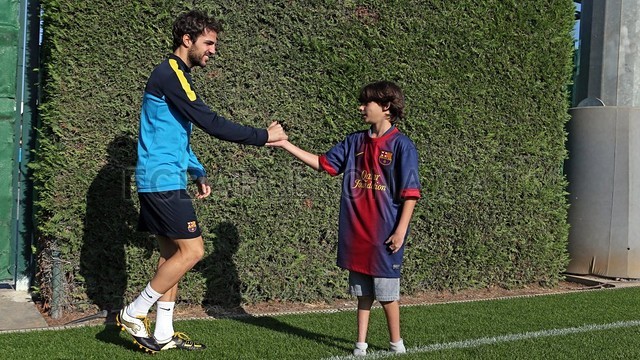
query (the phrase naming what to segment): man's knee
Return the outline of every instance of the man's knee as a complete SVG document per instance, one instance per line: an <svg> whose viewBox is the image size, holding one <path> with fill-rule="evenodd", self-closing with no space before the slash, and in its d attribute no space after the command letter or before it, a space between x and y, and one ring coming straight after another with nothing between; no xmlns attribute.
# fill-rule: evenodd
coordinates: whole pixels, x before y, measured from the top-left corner
<svg viewBox="0 0 640 360"><path fill-rule="evenodd" d="M181 244L180 249L184 256L188 257L188 261L194 264L200 261L204 256L204 245L202 237L200 237L195 239L183 240L185 244Z"/></svg>
<svg viewBox="0 0 640 360"><path fill-rule="evenodd" d="M199 244L201 245L193 249L194 251L193 257L196 262L197 262L201 261L204 256L205 251L204 248L203 244Z"/></svg>

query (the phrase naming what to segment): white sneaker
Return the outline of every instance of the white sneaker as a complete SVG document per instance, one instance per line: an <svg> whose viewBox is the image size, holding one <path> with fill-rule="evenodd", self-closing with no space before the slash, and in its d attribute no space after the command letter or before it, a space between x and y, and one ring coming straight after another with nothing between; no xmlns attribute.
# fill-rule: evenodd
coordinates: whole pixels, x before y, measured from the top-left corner
<svg viewBox="0 0 640 360"><path fill-rule="evenodd" d="M116 316L116 324L121 327L122 330L128 332L133 338L135 343L139 345L139 347L147 352L153 353L160 350L160 347L154 338L149 336L150 328L149 320L146 316L132 317L127 314L125 309L122 309Z"/></svg>
<svg viewBox="0 0 640 360"><path fill-rule="evenodd" d="M135 337L149 337L149 321L147 317L135 317L129 316L124 308L116 315L116 321L119 326L130 334Z"/></svg>
<svg viewBox="0 0 640 360"><path fill-rule="evenodd" d="M356 356L366 356L367 352L368 344L364 342L363 343L357 342L353 351L353 355Z"/></svg>
<svg viewBox="0 0 640 360"><path fill-rule="evenodd" d="M167 342L163 343L158 342L161 349L160 350L178 349L185 350L195 351L196 350L203 350L207 347L203 344L197 343L193 341L185 334L181 332L175 332L173 336Z"/></svg>
<svg viewBox="0 0 640 360"><path fill-rule="evenodd" d="M390 342L390 351L398 354L402 353L406 353L406 349L403 342L403 339L400 339L397 343Z"/></svg>

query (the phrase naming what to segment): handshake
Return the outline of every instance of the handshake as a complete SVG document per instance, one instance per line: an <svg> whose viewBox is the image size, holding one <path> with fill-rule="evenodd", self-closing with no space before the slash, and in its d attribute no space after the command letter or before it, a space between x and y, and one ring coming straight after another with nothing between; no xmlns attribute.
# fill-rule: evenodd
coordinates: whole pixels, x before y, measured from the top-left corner
<svg viewBox="0 0 640 360"><path fill-rule="evenodd" d="M283 126L279 122L273 121L267 129L268 135L267 145L272 146L279 146L288 139L288 136L284 130Z"/></svg>

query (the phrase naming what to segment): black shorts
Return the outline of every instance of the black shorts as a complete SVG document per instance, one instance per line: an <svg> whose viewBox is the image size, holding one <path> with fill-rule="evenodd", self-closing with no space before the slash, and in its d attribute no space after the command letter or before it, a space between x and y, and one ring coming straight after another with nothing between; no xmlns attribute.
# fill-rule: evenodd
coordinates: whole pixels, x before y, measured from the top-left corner
<svg viewBox="0 0 640 360"><path fill-rule="evenodd" d="M201 236L201 232L193 206L192 201L186 190L176 190L172 191L143 193L138 193L140 204L140 214L138 224L138 230L175 239L189 239Z"/></svg>

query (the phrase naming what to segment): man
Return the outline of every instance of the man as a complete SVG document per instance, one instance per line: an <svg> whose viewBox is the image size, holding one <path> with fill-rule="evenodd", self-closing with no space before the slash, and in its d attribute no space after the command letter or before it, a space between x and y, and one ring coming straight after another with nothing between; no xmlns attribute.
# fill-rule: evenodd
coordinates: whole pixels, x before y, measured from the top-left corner
<svg viewBox="0 0 640 360"><path fill-rule="evenodd" d="M198 191L197 198L206 198L211 192L204 169L190 148L190 133L194 124L209 134L223 140L244 144L262 146L267 143L288 139L279 123L274 122L266 129L259 129L234 123L215 113L194 93L190 71L195 66L204 67L216 51L217 37L222 30L221 25L201 11L191 11L178 17L173 24L173 53L154 69L147 82L142 104L136 173L136 180L140 202L139 230L156 234L160 251L160 258L156 273L146 287L134 301L120 311L116 318L118 325L131 334L135 342L146 351L153 352L175 348L190 350L204 350L204 345L193 342L184 334L173 331L173 310L177 296L178 282L204 255L204 245L199 225L187 190L187 173L197 184ZM151 337L147 312L157 302L156 326Z"/></svg>

